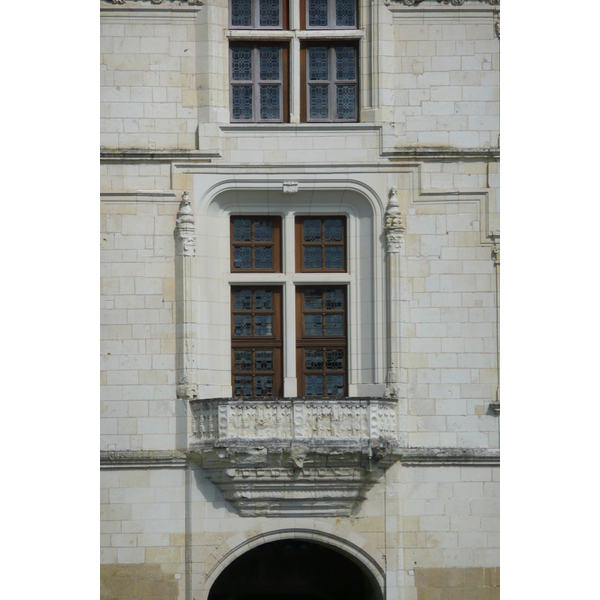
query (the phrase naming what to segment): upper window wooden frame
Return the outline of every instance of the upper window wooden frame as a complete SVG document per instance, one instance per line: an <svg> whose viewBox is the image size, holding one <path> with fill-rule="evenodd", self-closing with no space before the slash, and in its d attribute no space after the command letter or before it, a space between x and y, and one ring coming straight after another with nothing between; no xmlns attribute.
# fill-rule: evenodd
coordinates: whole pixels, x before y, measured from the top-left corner
<svg viewBox="0 0 600 600"><path fill-rule="evenodd" d="M277 30L288 29L289 25L288 20L288 0L229 0L229 27L233 30ZM278 9L278 17L276 25L273 10L276 6Z"/></svg>
<svg viewBox="0 0 600 600"><path fill-rule="evenodd" d="M297 216L295 222L295 241L296 273L317 273L321 272L336 273L347 273L347 236L346 217L342 215L331 215L327 216ZM320 230L317 236L316 223L320 223ZM320 257L320 266L317 265Z"/></svg>
<svg viewBox="0 0 600 600"><path fill-rule="evenodd" d="M280 216L245 215L231 215L230 220L230 269L232 273L281 273L281 242L282 220ZM269 240L266 231L264 223L269 223L271 235ZM270 250L271 267L266 266Z"/></svg>
<svg viewBox="0 0 600 600"><path fill-rule="evenodd" d="M301 30L325 30L329 29L342 30L354 30L358 29L358 0L300 0L300 26ZM351 7L352 11L347 10Z"/></svg>

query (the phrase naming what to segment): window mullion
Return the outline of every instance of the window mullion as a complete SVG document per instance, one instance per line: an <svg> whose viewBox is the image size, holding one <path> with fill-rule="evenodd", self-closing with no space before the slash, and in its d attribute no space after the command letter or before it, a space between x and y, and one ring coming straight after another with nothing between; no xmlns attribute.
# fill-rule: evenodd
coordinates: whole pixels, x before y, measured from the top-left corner
<svg viewBox="0 0 600 600"><path fill-rule="evenodd" d="M329 77L329 120L333 122L336 118L335 103L335 80L336 76L335 71L335 48L330 46L329 51L329 62L330 66Z"/></svg>

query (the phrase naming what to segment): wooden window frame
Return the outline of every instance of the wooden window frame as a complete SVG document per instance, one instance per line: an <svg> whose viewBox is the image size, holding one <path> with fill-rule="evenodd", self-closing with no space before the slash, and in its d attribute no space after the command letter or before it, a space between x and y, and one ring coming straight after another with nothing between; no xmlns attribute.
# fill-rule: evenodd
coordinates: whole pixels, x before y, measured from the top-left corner
<svg viewBox="0 0 600 600"><path fill-rule="evenodd" d="M289 122L289 46L288 42L264 41L249 41L247 42L230 42L229 49L230 91L230 123L276 123ZM260 119L260 87L275 85L279 86L279 101L280 113L277 119ZM278 47L280 71L278 80L260 80L260 47ZM252 86L252 119L235 119L233 115L233 87L247 87ZM252 80L232 80L233 48L251 48L251 66Z"/></svg>
<svg viewBox="0 0 600 600"><path fill-rule="evenodd" d="M296 216L295 221L295 250L296 272L299 273L347 273L347 219L345 215L319 215L317 216ZM324 232L325 219L342 219L342 242L326 242ZM322 267L318 269L312 269L304 268L304 250L306 246L312 247L319 246L322 248ZM342 259L343 267L339 269L327 268L324 266L325 260L325 248L333 246L338 247L342 246ZM321 220L321 242L304 242L304 223L308 220Z"/></svg>
<svg viewBox="0 0 600 600"><path fill-rule="evenodd" d="M283 397L283 325L282 320L283 290L281 286L263 285L231 285L231 369L232 397L245 398L255 397L256 381L257 376L273 376L273 396L258 396L262 398L272 398ZM254 336L254 318L259 315L273 314L273 336ZM255 370L255 354L256 350L273 350L273 370L269 372ZM265 290L273 292L273 310L256 310L254 300L254 293L258 290ZM252 336L235 336L235 315L248 315L252 317ZM252 290L252 310L235 310L234 293L241 290ZM235 376L252 376L252 396L235 396ZM236 369L235 356L235 350L244 350L252 352L252 371Z"/></svg>
<svg viewBox="0 0 600 600"><path fill-rule="evenodd" d="M288 9L288 0L279 0L280 6L280 24L277 26L260 26L260 0L251 0L251 26L245 26L233 25L232 20L233 13L231 0L229 1L229 19L228 21L230 30L289 30Z"/></svg>
<svg viewBox="0 0 600 600"><path fill-rule="evenodd" d="M353 123L358 122L360 110L359 105L359 46L357 42L352 40L341 40L333 42L326 40L318 41L314 40L301 43L301 122L318 123L326 123L330 122L341 123ZM310 82L308 73L309 65L308 55L310 47L326 47L328 51L328 70L329 78L325 80ZM355 51L355 80L337 80L336 53L338 47L353 47ZM338 85L344 85L355 86L355 114L353 119L338 119L337 114L337 101L336 93ZM328 85L328 118L310 118L310 87Z"/></svg>
<svg viewBox="0 0 600 600"><path fill-rule="evenodd" d="M311 375L322 375L323 381L323 396L310 396L314 397L348 397L348 335L347 322L348 314L347 307L348 291L346 285L303 285L296 287L296 360L298 388L298 395L302 397L306 396L306 376ZM328 336L324 334L320 336L309 336L305 334L304 319L305 314L319 314L323 314L323 332L325 324L325 315L338 314L343 314L343 336ZM328 290L343 290L343 309L326 310L323 298L322 310L307 310L304 306L305 291L310 289L320 289L323 293ZM337 371L328 371L326 367L326 350L344 350L344 369ZM323 350L323 371L306 371L305 356L307 350ZM326 396L326 379L327 375L343 375L343 394L339 396Z"/></svg>
<svg viewBox="0 0 600 600"><path fill-rule="evenodd" d="M354 30L358 29L359 17L359 8L358 1L355 0L355 24L352 26L336 26L336 0L327 0L327 6L328 22L327 26L309 26L309 0L300 0L300 29L303 30L313 31L320 30Z"/></svg>
<svg viewBox="0 0 600 600"><path fill-rule="evenodd" d="M230 215L230 269L231 273L278 273L282 272L282 218L278 216L250 215ZM260 269L254 268L254 249L257 247L272 247L272 269ZM249 219L251 222L251 242L238 242L234 241L234 219ZM254 240L254 223L260 220L271 220L272 226L273 238L271 242L257 241ZM251 247L251 269L240 269L234 267L234 255L236 247Z"/></svg>

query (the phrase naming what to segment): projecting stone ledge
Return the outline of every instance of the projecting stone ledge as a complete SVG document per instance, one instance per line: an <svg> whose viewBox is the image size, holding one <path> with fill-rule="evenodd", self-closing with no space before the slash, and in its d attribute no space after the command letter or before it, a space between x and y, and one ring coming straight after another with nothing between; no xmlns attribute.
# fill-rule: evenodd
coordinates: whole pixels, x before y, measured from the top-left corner
<svg viewBox="0 0 600 600"><path fill-rule="evenodd" d="M367 492L400 456L397 438L396 401L376 398L328 399L227 399L191 401L193 427L189 447L189 457L206 471L209 479L221 489L225 497L242 516L349 516L365 497Z"/></svg>

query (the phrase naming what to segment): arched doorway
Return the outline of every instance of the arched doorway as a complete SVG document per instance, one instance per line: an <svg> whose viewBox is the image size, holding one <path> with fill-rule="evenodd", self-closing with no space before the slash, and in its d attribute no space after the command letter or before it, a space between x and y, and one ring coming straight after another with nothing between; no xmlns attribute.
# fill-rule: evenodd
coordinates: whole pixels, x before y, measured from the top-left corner
<svg viewBox="0 0 600 600"><path fill-rule="evenodd" d="M217 578L210 591L208 600L377 600L377 596L370 580L362 569L345 555L327 546L302 539L285 539L263 544L245 553L228 566Z"/></svg>

